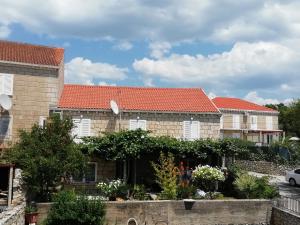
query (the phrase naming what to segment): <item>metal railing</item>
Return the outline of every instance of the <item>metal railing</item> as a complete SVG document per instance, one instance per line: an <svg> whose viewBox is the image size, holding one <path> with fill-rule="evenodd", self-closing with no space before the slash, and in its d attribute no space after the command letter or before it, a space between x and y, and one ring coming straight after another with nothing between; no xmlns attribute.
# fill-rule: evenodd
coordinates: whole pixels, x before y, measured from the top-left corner
<svg viewBox="0 0 300 225"><path fill-rule="evenodd" d="M290 211L299 215L300 215L300 199L296 199L291 197L285 196L281 196L281 198L276 201L275 206L282 209Z"/></svg>

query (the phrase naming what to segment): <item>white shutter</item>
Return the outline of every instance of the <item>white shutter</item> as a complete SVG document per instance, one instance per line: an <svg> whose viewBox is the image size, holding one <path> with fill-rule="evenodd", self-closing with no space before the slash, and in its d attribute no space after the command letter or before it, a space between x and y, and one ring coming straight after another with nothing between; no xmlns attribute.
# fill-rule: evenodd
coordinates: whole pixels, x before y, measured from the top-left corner
<svg viewBox="0 0 300 225"><path fill-rule="evenodd" d="M129 120L129 130L136 130L138 127L137 120Z"/></svg>
<svg viewBox="0 0 300 225"><path fill-rule="evenodd" d="M273 117L271 116L266 116L266 129L268 130L272 130L273 128Z"/></svg>
<svg viewBox="0 0 300 225"><path fill-rule="evenodd" d="M46 127L45 126L46 121L46 117L42 116L40 116L39 119L39 126L42 128Z"/></svg>
<svg viewBox="0 0 300 225"><path fill-rule="evenodd" d="M223 126L224 121L223 114L220 118L220 129L223 129L224 125Z"/></svg>
<svg viewBox="0 0 300 225"><path fill-rule="evenodd" d="M251 129L256 130L257 128L257 116L252 116L250 117L251 125Z"/></svg>
<svg viewBox="0 0 300 225"><path fill-rule="evenodd" d="M192 140L199 139L200 137L200 122L198 121L191 121L191 127L190 131L191 129L191 134L190 139Z"/></svg>
<svg viewBox="0 0 300 225"><path fill-rule="evenodd" d="M4 94L4 74L0 74L0 94Z"/></svg>
<svg viewBox="0 0 300 225"><path fill-rule="evenodd" d="M90 136L91 124L91 120L89 119L82 119L81 122L81 127L80 136L83 137Z"/></svg>
<svg viewBox="0 0 300 225"><path fill-rule="evenodd" d="M146 120L138 120L137 123L137 128L139 128L143 130L146 130Z"/></svg>
<svg viewBox="0 0 300 225"><path fill-rule="evenodd" d="M186 139L190 139L191 135L191 122L189 121L183 121L183 138Z"/></svg>
<svg viewBox="0 0 300 225"><path fill-rule="evenodd" d="M11 74L3 74L3 93L7 95L13 95L13 75Z"/></svg>
<svg viewBox="0 0 300 225"><path fill-rule="evenodd" d="M231 126L235 129L240 129L240 115L233 115L233 126Z"/></svg>
<svg viewBox="0 0 300 225"><path fill-rule="evenodd" d="M81 131L80 126L80 119L74 119L72 120L73 122L72 134L73 138L75 136L78 138L80 135L80 129Z"/></svg>

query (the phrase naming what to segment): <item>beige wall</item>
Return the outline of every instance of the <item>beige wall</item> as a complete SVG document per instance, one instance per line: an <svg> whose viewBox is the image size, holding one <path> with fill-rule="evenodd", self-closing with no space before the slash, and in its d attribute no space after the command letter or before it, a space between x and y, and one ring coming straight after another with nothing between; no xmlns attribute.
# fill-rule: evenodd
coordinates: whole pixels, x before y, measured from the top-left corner
<svg viewBox="0 0 300 225"><path fill-rule="evenodd" d="M13 86L13 96L11 96L13 105L10 111L5 113L11 115L11 122L12 136L8 137L4 140L1 140L0 148L7 147L7 143L16 141L18 134L18 130L23 129L30 129L34 123L38 123L40 116L49 116L49 106L57 104L63 86L63 69L53 68L34 67L17 65L0 63L0 73L8 73L14 75Z"/></svg>
<svg viewBox="0 0 300 225"><path fill-rule="evenodd" d="M137 119L138 116L140 120L147 120L147 130L151 131L153 135L162 136L171 136L177 138L183 138L183 121L190 120L192 116L194 121L200 121L200 138L219 138L219 115L215 114L189 114L167 113L137 113L133 112L131 113L122 113L121 129L129 129L129 119ZM80 114L84 118L88 118L92 120L91 129L92 135L97 135L101 132L107 132L118 131L119 127L119 116L115 116L110 112L90 112L68 111L63 111L64 116L70 116L74 118L80 118Z"/></svg>
<svg viewBox="0 0 300 225"><path fill-rule="evenodd" d="M258 116L257 117L257 129L260 130L265 130L267 129L266 124L266 117L268 116L272 116L273 122L273 129L271 130L277 130L279 129L278 124L278 115L276 115L269 113L253 113L249 114L250 116L247 116L243 113L233 112L229 112L223 111L222 116L223 114L223 128L226 129L232 129L233 127L233 115L239 115L240 119L240 128L243 129L250 129L250 117L252 115Z"/></svg>

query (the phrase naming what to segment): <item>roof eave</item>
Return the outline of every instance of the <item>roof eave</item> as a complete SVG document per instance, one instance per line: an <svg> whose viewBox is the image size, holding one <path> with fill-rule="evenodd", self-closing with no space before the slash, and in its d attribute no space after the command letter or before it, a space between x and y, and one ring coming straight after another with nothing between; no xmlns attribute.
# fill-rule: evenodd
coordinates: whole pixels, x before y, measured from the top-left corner
<svg viewBox="0 0 300 225"><path fill-rule="evenodd" d="M21 62L11 61L0 60L0 63L8 63L12 64L25 66L38 67L46 68L59 69L61 65L61 63L60 61L60 65L54 66L56 65L51 65L37 64L25 63Z"/></svg>
<svg viewBox="0 0 300 225"><path fill-rule="evenodd" d="M220 111L229 111L244 112L249 112L262 113L266 113L277 114L278 116L279 112L277 111L271 111L255 110L251 110L237 109L223 108L219 108Z"/></svg>

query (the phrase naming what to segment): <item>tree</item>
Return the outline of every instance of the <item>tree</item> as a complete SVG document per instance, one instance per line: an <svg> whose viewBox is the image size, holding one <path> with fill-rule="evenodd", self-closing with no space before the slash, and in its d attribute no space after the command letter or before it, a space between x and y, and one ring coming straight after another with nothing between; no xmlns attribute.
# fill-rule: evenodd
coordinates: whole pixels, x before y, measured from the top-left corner
<svg viewBox="0 0 300 225"><path fill-rule="evenodd" d="M86 160L84 155L73 141L73 137L71 135L71 130L73 126L72 120L70 118L62 119L57 115L52 115L47 121L45 126L41 127L35 124L30 131L21 130L19 140L8 153L8 159L18 167L22 169L22 176L24 185L27 190L28 197L40 201L46 201L50 200L50 196L53 191L73 174L78 174L84 170Z"/></svg>

